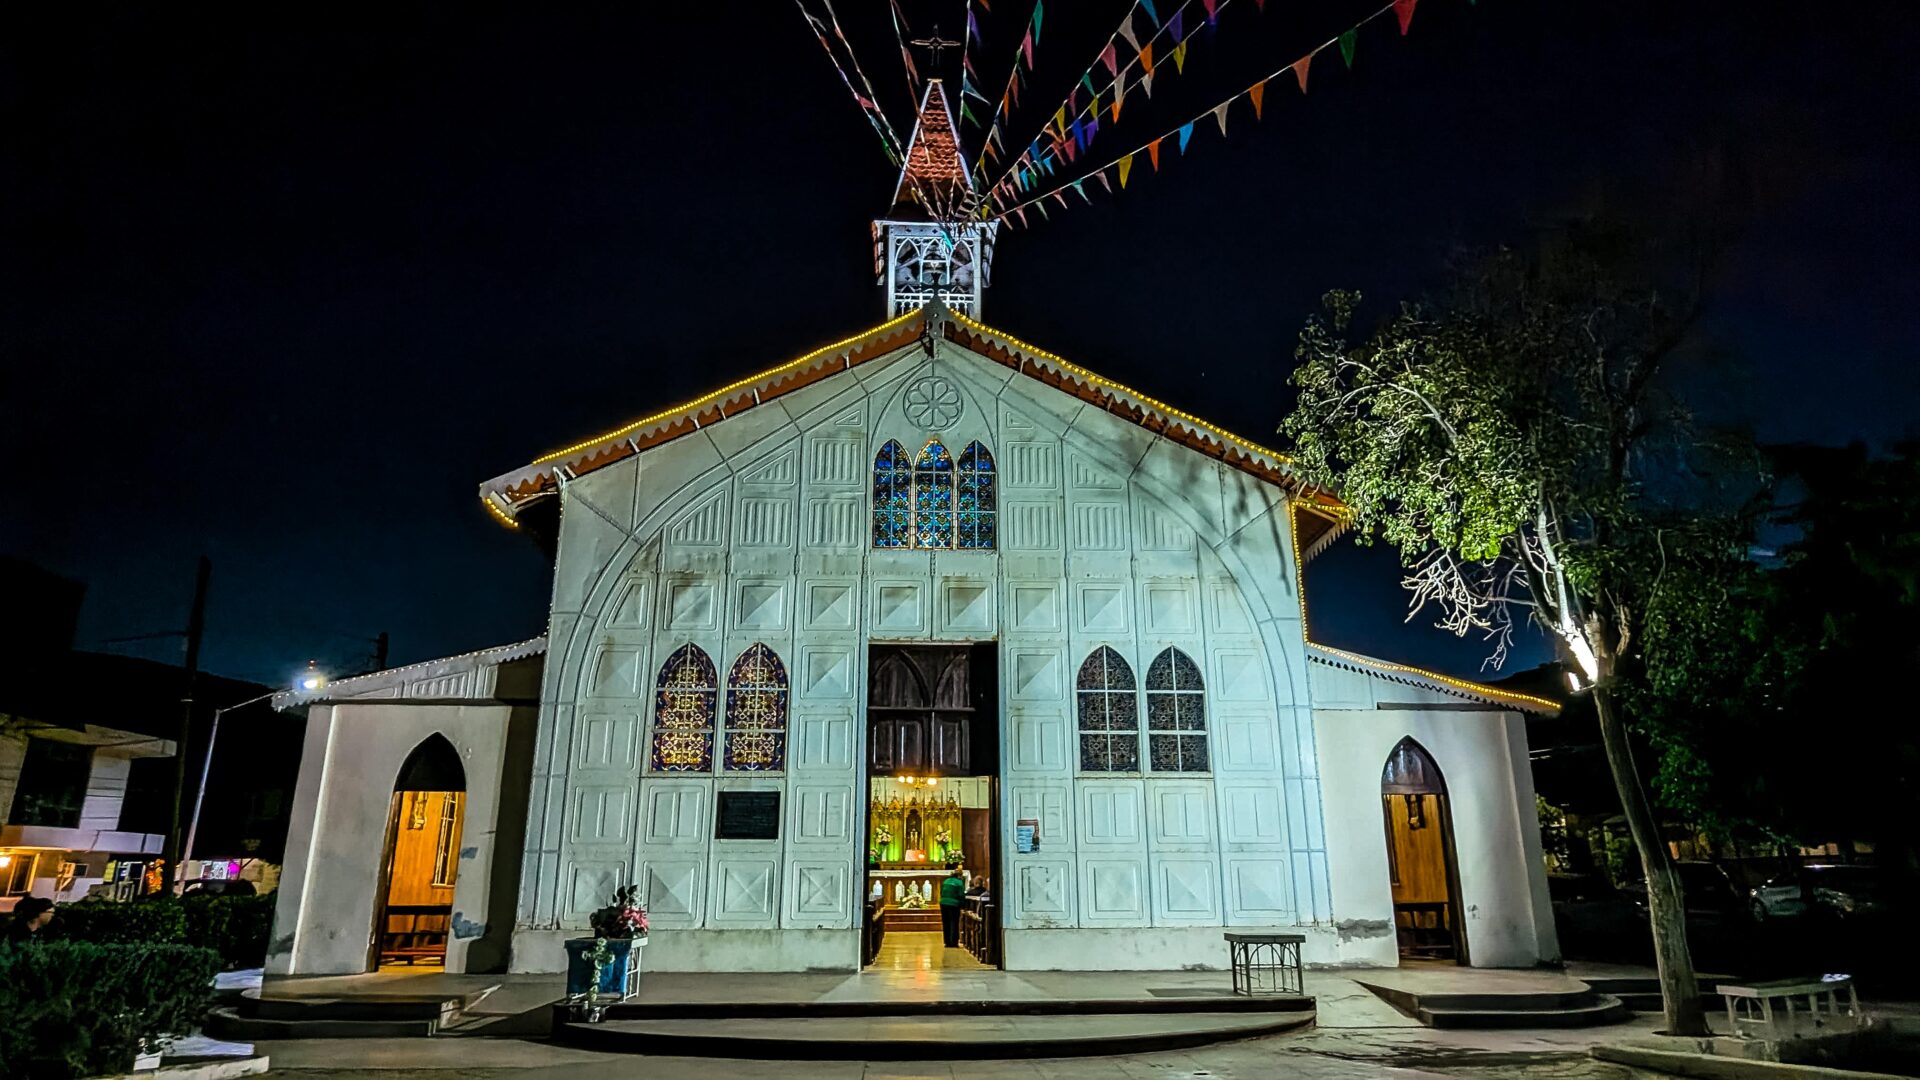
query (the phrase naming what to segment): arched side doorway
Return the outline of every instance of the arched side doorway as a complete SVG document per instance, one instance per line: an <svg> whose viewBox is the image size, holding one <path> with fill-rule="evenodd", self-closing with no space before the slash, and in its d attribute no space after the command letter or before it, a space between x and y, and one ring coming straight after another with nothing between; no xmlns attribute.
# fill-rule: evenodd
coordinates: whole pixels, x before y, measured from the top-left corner
<svg viewBox="0 0 1920 1080"><path fill-rule="evenodd" d="M1431 960L1467 964L1467 941L1460 920L1459 888L1454 838L1444 779L1436 763L1423 747L1410 737L1400 740L1388 757L1380 785L1399 954L1403 960Z"/></svg>
<svg viewBox="0 0 1920 1080"><path fill-rule="evenodd" d="M373 965L444 963L451 925L467 784L457 750L437 732L417 745L399 770L392 795L372 941Z"/></svg>

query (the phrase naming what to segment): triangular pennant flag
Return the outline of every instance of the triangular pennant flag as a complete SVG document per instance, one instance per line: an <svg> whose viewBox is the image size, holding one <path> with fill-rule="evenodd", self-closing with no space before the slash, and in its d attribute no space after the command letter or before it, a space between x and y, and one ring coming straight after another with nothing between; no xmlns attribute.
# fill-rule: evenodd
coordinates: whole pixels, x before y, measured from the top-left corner
<svg viewBox="0 0 1920 1080"><path fill-rule="evenodd" d="M1153 169L1157 172L1159 161L1159 150L1162 139L1158 138L1151 141L1148 145L1150 160Z"/></svg>
<svg viewBox="0 0 1920 1080"><path fill-rule="evenodd" d="M977 125L979 122L977 118L972 115L967 102L963 96L960 108L960 119L963 123L970 121Z"/></svg>
<svg viewBox="0 0 1920 1080"><path fill-rule="evenodd" d="M1043 15L1043 0L1036 0L1031 24L1034 41L1037 45L1040 37Z"/></svg>
<svg viewBox="0 0 1920 1080"><path fill-rule="evenodd" d="M1073 162L1077 160L1078 145L1075 141L1067 141L1063 145L1064 156L1069 163Z"/></svg>
<svg viewBox="0 0 1920 1080"><path fill-rule="evenodd" d="M1151 98L1153 77L1151 73L1141 75L1140 86L1144 89L1149 97Z"/></svg>
<svg viewBox="0 0 1920 1080"><path fill-rule="evenodd" d="M1092 97L1086 111L1090 117L1098 117L1101 106L1097 92Z"/></svg>
<svg viewBox="0 0 1920 1080"><path fill-rule="evenodd" d="M1217 21L1217 14L1218 0L1202 0L1205 9L1207 14L1207 21L1209 25L1214 25Z"/></svg>
<svg viewBox="0 0 1920 1080"><path fill-rule="evenodd" d="M1183 73L1184 69L1184 60L1187 50L1188 42L1182 42L1174 48L1172 55L1176 66L1177 73Z"/></svg>
<svg viewBox="0 0 1920 1080"><path fill-rule="evenodd" d="M1069 208L1069 204L1066 201L1062 189L1056 188L1049 194L1058 201L1062 208Z"/></svg>
<svg viewBox="0 0 1920 1080"><path fill-rule="evenodd" d="M979 77L971 58L971 54L963 55L963 71L978 81Z"/></svg>
<svg viewBox="0 0 1920 1080"><path fill-rule="evenodd" d="M1112 119L1117 122L1120 116L1124 95L1124 78L1115 80L1113 85L1114 95L1111 110Z"/></svg>
<svg viewBox="0 0 1920 1080"><path fill-rule="evenodd" d="M1300 90L1304 95L1307 91L1309 67L1313 54L1309 53L1290 66L1296 77Z"/></svg>
<svg viewBox="0 0 1920 1080"><path fill-rule="evenodd" d="M1053 127L1064 137L1069 129L1066 117L1066 107L1064 104L1057 110L1053 120Z"/></svg>
<svg viewBox="0 0 1920 1080"><path fill-rule="evenodd" d="M1099 128L1099 124L1097 112L1090 113L1084 124L1084 133L1086 141L1090 143L1096 134Z"/></svg>
<svg viewBox="0 0 1920 1080"><path fill-rule="evenodd" d="M1263 80L1249 89L1248 94L1255 109L1257 120L1262 118L1262 113L1265 84Z"/></svg>
<svg viewBox="0 0 1920 1080"><path fill-rule="evenodd" d="M1087 71L1083 72L1079 85L1084 87L1089 93L1097 96L1097 92L1091 81L1091 67Z"/></svg>
<svg viewBox="0 0 1920 1080"><path fill-rule="evenodd" d="M1022 228L1028 227L1028 223L1026 217L1024 208L1016 208L1014 212L1018 217Z"/></svg>
<svg viewBox="0 0 1920 1080"><path fill-rule="evenodd" d="M969 6L967 16L966 36L969 40L976 41L980 40L981 34L976 17Z"/></svg>
<svg viewBox="0 0 1920 1080"><path fill-rule="evenodd" d="M1102 184L1104 190L1110 194L1112 191L1112 187L1104 168L1093 174Z"/></svg>
<svg viewBox="0 0 1920 1080"><path fill-rule="evenodd" d="M1183 27L1183 9L1175 11L1168 24L1170 39L1177 45L1181 42L1184 36Z"/></svg>
<svg viewBox="0 0 1920 1080"><path fill-rule="evenodd" d="M1073 182L1071 186L1083 199L1086 203L1090 204L1091 200L1085 191L1083 186L1084 178Z"/></svg>
<svg viewBox="0 0 1920 1080"><path fill-rule="evenodd" d="M1117 55L1117 50L1111 38L1101 53L1099 59L1109 70L1110 76L1118 76Z"/></svg>
<svg viewBox="0 0 1920 1080"><path fill-rule="evenodd" d="M1047 209L1043 196L1032 204L1038 209L1044 219L1050 219L1050 214Z"/></svg>
<svg viewBox="0 0 1920 1080"><path fill-rule="evenodd" d="M1144 74L1149 77L1153 72L1153 45L1150 40L1139 52L1139 57Z"/></svg>
<svg viewBox="0 0 1920 1080"><path fill-rule="evenodd" d="M1123 190L1126 186L1133 162L1134 154L1130 153L1118 161L1118 172L1120 184Z"/></svg>
<svg viewBox="0 0 1920 1080"><path fill-rule="evenodd" d="M1264 8L1265 0L1256 0L1257 11L1262 14L1264 13Z"/></svg>
<svg viewBox="0 0 1920 1080"><path fill-rule="evenodd" d="M1076 118L1071 125L1071 130L1075 144L1084 149L1087 138L1084 125L1080 119Z"/></svg>
<svg viewBox="0 0 1920 1080"><path fill-rule="evenodd" d="M1191 121L1179 127L1178 136L1178 145L1180 153L1184 154L1191 137L1194 125Z"/></svg>
<svg viewBox="0 0 1920 1080"><path fill-rule="evenodd" d="M1417 0L1394 0L1393 6L1403 37L1408 33Z"/></svg>
<svg viewBox="0 0 1920 1080"><path fill-rule="evenodd" d="M1119 27L1118 34L1128 42L1129 46L1138 52L1140 45L1132 23L1132 15L1130 11L1123 19Z"/></svg>
<svg viewBox="0 0 1920 1080"><path fill-rule="evenodd" d="M1213 113L1223 136L1227 134L1227 115L1232 98L1215 107Z"/></svg>
<svg viewBox="0 0 1920 1080"><path fill-rule="evenodd" d="M1338 41L1345 64L1349 69L1353 66L1355 52L1357 45L1357 27L1343 33L1339 36Z"/></svg>
<svg viewBox="0 0 1920 1080"><path fill-rule="evenodd" d="M1034 39L1030 28L1023 38L1021 49L1024 54L1028 68L1031 69L1034 63L1033 58Z"/></svg>
<svg viewBox="0 0 1920 1080"><path fill-rule="evenodd" d="M1138 0L1138 6L1145 11L1157 29L1161 24L1160 20L1155 10L1152 0Z"/></svg>

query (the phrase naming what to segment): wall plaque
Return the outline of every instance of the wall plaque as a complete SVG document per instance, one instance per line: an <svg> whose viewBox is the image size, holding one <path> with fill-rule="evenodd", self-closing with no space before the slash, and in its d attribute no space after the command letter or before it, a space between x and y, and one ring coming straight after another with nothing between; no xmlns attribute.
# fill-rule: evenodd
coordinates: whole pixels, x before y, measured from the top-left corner
<svg viewBox="0 0 1920 1080"><path fill-rule="evenodd" d="M780 793L776 791L722 791L717 794L717 814L715 839L723 840L774 840L779 838Z"/></svg>

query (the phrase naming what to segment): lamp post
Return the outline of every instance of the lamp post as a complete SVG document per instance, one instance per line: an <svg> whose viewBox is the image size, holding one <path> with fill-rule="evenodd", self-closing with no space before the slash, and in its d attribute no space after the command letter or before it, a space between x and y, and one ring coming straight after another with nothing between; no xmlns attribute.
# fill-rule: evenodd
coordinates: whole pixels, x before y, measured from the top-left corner
<svg viewBox="0 0 1920 1080"><path fill-rule="evenodd" d="M184 845L180 853L180 861L182 865L192 854L218 736L220 720L223 714L266 700L281 692L276 690L215 710L212 717L208 746L204 757L193 809ZM317 670L315 662L310 661L307 669L296 681L296 689L305 692L312 692L323 688L327 681L325 675Z"/></svg>

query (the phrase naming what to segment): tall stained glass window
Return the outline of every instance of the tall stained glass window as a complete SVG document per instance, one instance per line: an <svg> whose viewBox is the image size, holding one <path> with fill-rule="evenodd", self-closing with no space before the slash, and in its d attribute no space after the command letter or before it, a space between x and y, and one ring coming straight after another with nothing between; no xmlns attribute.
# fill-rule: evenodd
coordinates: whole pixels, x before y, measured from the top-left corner
<svg viewBox="0 0 1920 1080"><path fill-rule="evenodd" d="M914 546L920 548L950 548L954 546L954 463L945 446L937 440L930 440L914 459L912 509Z"/></svg>
<svg viewBox="0 0 1920 1080"><path fill-rule="evenodd" d="M958 459L955 494L956 530L956 546L961 549L995 549L995 530L997 498L995 465L991 455L978 441L969 443Z"/></svg>
<svg viewBox="0 0 1920 1080"><path fill-rule="evenodd" d="M1076 697L1079 737L1080 767L1083 772L1133 772L1139 770L1138 707L1134 674L1125 660L1112 647L1102 646L1088 656L1079 669L1076 682Z"/></svg>
<svg viewBox="0 0 1920 1080"><path fill-rule="evenodd" d="M715 667L706 653L691 642L677 649L663 664L656 683L656 707L650 759L652 770L664 772L708 772L712 769L714 722L717 695Z"/></svg>
<svg viewBox="0 0 1920 1080"><path fill-rule="evenodd" d="M888 441L876 456L873 475L873 546L877 548L905 548L911 546L912 528L912 488L913 472L910 458L899 441Z"/></svg>
<svg viewBox="0 0 1920 1080"><path fill-rule="evenodd" d="M730 771L760 772L779 771L784 767L787 727L789 685L784 666L777 654L764 643L755 643L742 653L731 668L727 681L723 770Z"/></svg>
<svg viewBox="0 0 1920 1080"><path fill-rule="evenodd" d="M1198 667L1184 652L1171 647L1160 653L1150 664L1146 679L1147 720L1150 766L1154 772L1205 772L1210 768L1206 733L1204 688Z"/></svg>

